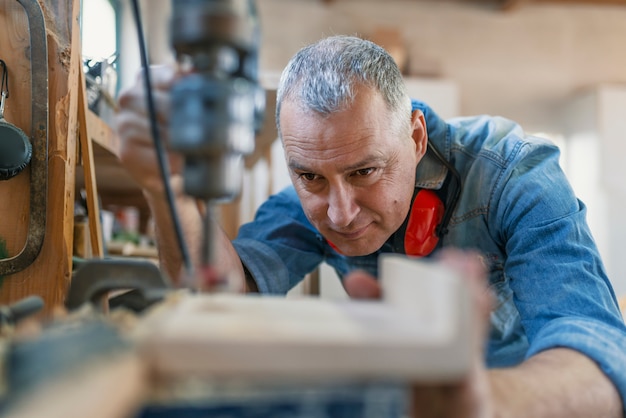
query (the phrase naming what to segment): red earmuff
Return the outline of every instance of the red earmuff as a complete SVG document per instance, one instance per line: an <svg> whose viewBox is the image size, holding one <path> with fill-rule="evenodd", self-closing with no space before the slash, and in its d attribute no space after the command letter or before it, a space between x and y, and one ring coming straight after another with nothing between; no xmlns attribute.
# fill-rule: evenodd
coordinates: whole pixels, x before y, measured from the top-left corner
<svg viewBox="0 0 626 418"><path fill-rule="evenodd" d="M437 232L437 227L441 222L445 211L443 203L436 193L427 189L422 189L417 194L409 213L409 217L404 238L404 247L406 255L419 256L425 256L429 254L436 248L439 238Z"/></svg>

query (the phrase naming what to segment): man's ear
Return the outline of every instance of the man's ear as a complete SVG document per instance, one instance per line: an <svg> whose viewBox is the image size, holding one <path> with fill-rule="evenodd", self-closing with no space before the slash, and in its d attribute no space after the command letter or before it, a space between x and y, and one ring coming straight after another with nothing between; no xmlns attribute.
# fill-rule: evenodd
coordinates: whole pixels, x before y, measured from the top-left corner
<svg viewBox="0 0 626 418"><path fill-rule="evenodd" d="M411 120L412 134L412 138L416 145L416 150L418 161L426 153L428 137L424 115L420 110L413 110Z"/></svg>

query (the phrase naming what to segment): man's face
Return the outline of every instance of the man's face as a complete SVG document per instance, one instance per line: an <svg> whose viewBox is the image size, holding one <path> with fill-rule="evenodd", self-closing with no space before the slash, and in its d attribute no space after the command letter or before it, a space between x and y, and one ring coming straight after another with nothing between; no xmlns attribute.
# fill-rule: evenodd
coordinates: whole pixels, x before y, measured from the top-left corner
<svg viewBox="0 0 626 418"><path fill-rule="evenodd" d="M354 103L349 109L324 117L290 102L283 103L280 116L284 151L290 175L306 215L314 226L345 255L354 256L367 255L379 249L384 243L402 224L408 212L414 190L416 165L423 155L426 147L426 136L423 116L417 111L412 119L411 132L403 127L403 133L391 117L384 101L376 91L362 87L358 92Z"/></svg>

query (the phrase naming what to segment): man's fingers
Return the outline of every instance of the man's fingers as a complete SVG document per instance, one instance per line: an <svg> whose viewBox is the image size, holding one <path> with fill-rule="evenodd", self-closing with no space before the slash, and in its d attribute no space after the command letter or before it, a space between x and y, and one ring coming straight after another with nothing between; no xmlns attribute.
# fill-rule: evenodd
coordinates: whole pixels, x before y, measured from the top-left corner
<svg viewBox="0 0 626 418"><path fill-rule="evenodd" d="M146 119L149 115L147 100L143 86L136 86L119 94L118 103L119 108L118 115L123 115L131 112L136 116ZM169 91L153 87L152 90L152 96L154 103L158 123L167 126L169 123L169 116L171 107L171 103Z"/></svg>
<svg viewBox="0 0 626 418"><path fill-rule="evenodd" d="M163 181L157 161L157 157L155 152L152 123L148 117L148 108L143 80L144 74L140 72L135 84L121 93L118 100L119 109L115 116L113 125L120 138L120 160L137 183L143 188L152 193L161 194L163 190ZM175 76L175 68L171 66L155 66L150 69L152 77L152 92L157 115L157 127L160 138L167 148L170 105L169 89ZM175 175L181 173L183 163L180 155L168 151L169 175Z"/></svg>
<svg viewBox="0 0 626 418"><path fill-rule="evenodd" d="M351 298L360 299L380 299L382 292L379 284L374 277L367 273L366 272L357 270L350 273L344 278L343 284L347 293Z"/></svg>
<svg viewBox="0 0 626 418"><path fill-rule="evenodd" d="M150 65L150 77L152 84L153 88L169 88L177 75L178 70L176 65L162 64L156 65ZM136 83L141 86L143 82L144 72L143 67L137 74L137 78Z"/></svg>

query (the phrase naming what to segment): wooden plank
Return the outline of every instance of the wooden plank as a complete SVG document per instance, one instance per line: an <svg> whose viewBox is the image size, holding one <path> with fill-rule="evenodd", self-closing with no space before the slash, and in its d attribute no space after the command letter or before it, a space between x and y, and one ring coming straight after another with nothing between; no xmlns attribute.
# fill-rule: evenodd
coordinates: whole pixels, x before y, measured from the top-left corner
<svg viewBox="0 0 626 418"><path fill-rule="evenodd" d="M87 116L87 111L88 107L86 97L86 87L84 73L80 71L78 83L79 90L78 105L79 133L83 170L85 181L86 199L89 223L90 239L93 257L102 258L104 254L98 197L93 149L92 140L88 131L89 126Z"/></svg>
<svg viewBox="0 0 626 418"><path fill-rule="evenodd" d="M35 417L58 418L127 418L136 415L141 410L149 389L149 380L142 360L131 354L117 354L70 372L52 381L37 387L2 416L6 418L30 418Z"/></svg>
<svg viewBox="0 0 626 418"><path fill-rule="evenodd" d="M595 6L614 5L626 5L626 0L533 0L537 3L548 3L571 4L583 4Z"/></svg>
<svg viewBox="0 0 626 418"><path fill-rule="evenodd" d="M523 5L533 0L502 0L502 2L501 9L505 11L510 11L518 9Z"/></svg>
<svg viewBox="0 0 626 418"><path fill-rule="evenodd" d="M469 374L477 345L473 343L473 308L465 280L444 266L396 255L383 256L381 270L385 301L333 301L310 297L290 298L271 296L224 294L201 294L177 295L143 320L136 332L139 348L155 376L166 380L216 378L231 378L271 380L294 379L301 382L311 379L406 379L414 382L455 381Z"/></svg>
<svg viewBox="0 0 626 418"><path fill-rule="evenodd" d="M609 5L626 5L626 0L501 0L501 10L508 11L516 10L528 4L551 4L574 5L604 6Z"/></svg>

